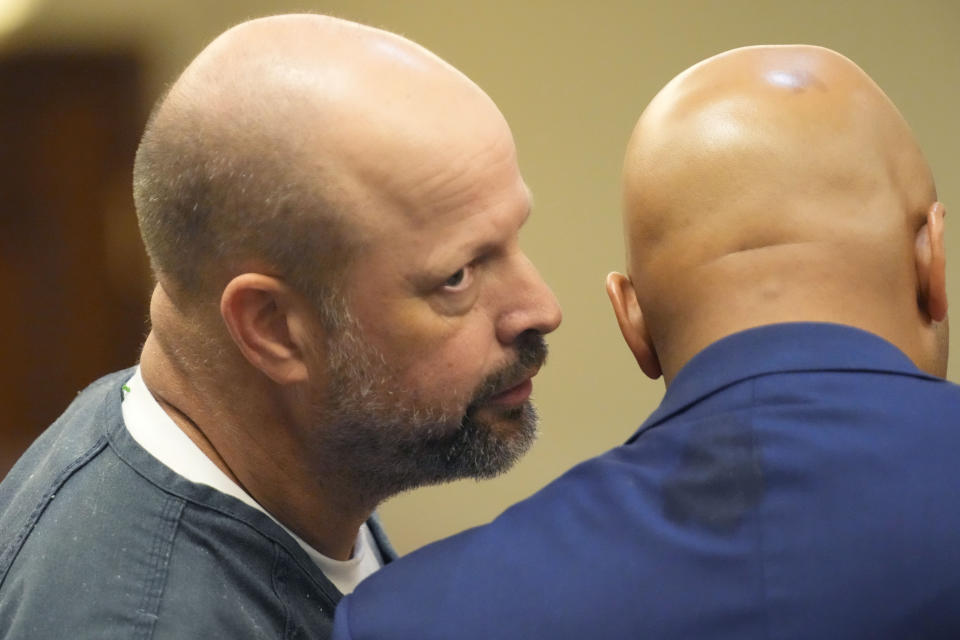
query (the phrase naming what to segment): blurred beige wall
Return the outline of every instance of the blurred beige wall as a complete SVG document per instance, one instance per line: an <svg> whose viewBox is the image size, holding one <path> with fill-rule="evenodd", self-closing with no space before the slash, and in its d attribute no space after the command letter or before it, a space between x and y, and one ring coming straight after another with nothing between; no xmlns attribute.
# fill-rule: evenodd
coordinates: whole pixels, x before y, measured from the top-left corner
<svg viewBox="0 0 960 640"><path fill-rule="evenodd" d="M675 74L700 59L735 46L763 43L813 43L837 49L861 65L889 94L913 126L936 174L942 200L960 214L960 177L956 160L960 131L960 3L956 0L858 0L825 2L740 0L596 0L592 2L532 0L304 1L266 0L49 0L39 4L25 26L7 38L0 47L126 47L142 52L152 99L208 40L230 25L248 17L288 11L327 12L393 30L424 44L468 74L497 101L513 127L525 176L535 195L535 213L522 236L527 250L563 303L566 320L551 340L550 363L537 379L535 396L542 418L542 437L532 453L510 473L496 481L460 483L410 492L383 505L382 514L401 553L444 535L486 521L581 460L623 442L654 407L662 396L662 383L643 379L623 346L602 287L606 272L623 268L619 213L619 172L624 145L637 116L654 93ZM950 297L960 302L960 221L947 217L948 264ZM960 355L950 368L950 379L960 381Z"/></svg>

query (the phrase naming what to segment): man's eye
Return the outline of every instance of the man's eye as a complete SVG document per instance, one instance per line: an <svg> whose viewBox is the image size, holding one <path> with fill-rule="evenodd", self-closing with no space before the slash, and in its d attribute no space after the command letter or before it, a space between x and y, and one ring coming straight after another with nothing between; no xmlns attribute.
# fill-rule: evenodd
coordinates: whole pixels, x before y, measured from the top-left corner
<svg viewBox="0 0 960 640"><path fill-rule="evenodd" d="M447 289L460 290L465 288L469 285L468 267L463 267L450 276L445 282L443 286Z"/></svg>
<svg viewBox="0 0 960 640"><path fill-rule="evenodd" d="M452 275L445 281L444 286L451 287L456 287L462 283L465 277L465 269L462 268Z"/></svg>

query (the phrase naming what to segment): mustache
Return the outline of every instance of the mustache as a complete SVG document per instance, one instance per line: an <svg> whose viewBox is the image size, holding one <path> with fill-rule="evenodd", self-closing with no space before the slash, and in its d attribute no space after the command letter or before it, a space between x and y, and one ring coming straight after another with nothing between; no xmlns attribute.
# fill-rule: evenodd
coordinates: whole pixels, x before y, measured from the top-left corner
<svg viewBox="0 0 960 640"><path fill-rule="evenodd" d="M477 407L499 393L520 383L545 364L548 354L548 347L542 334L532 331L527 331L519 336L516 343L517 356L514 361L489 375L479 386L472 400L468 406L468 413L472 413Z"/></svg>

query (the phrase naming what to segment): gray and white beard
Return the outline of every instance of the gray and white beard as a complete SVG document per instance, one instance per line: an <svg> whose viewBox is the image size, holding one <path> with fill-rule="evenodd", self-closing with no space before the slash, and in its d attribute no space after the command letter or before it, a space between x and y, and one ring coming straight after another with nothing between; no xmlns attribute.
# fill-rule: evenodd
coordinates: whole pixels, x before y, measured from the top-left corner
<svg viewBox="0 0 960 640"><path fill-rule="evenodd" d="M333 471L347 486L354 499L373 505L392 495L423 485L442 483L464 478L491 478L507 470L530 448L537 435L537 413L529 400L517 407L500 409L487 404L481 417L479 410L489 398L544 363L548 351L541 334L529 332L518 339L516 360L487 377L476 389L465 411L428 403L414 390L401 388L382 355L363 340L358 326L352 319L328 341L327 355L329 383L321 398L313 404L314 419L321 442L317 443L327 471Z"/></svg>

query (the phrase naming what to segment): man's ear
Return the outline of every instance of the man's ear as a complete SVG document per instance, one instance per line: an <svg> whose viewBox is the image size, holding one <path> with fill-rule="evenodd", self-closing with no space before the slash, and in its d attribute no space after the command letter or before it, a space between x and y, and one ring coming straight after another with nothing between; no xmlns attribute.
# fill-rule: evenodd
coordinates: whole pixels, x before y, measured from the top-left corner
<svg viewBox="0 0 960 640"><path fill-rule="evenodd" d="M915 257L918 280L918 303L934 322L942 322L947 316L947 300L945 278L944 221L946 211L943 204L935 201L927 211L925 222L917 233L915 241Z"/></svg>
<svg viewBox="0 0 960 640"><path fill-rule="evenodd" d="M255 367L278 384L290 384L305 381L309 374L306 358L309 346L305 343L310 334L307 324L306 311L302 301L288 286L278 279L258 273L244 273L232 279L225 288L221 297L220 311L228 331L243 356Z"/></svg>
<svg viewBox="0 0 960 640"><path fill-rule="evenodd" d="M662 372L659 360L646 326L632 282L627 276L613 271L606 277L606 289L623 337L641 369L651 379L657 379Z"/></svg>

